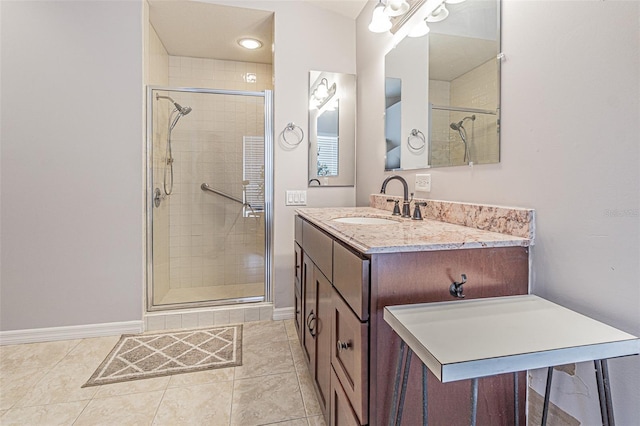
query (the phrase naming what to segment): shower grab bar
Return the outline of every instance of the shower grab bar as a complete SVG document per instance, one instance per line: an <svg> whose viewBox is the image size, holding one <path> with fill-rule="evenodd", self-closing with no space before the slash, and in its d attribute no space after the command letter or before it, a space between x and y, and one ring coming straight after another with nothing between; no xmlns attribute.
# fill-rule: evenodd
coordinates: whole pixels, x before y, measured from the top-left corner
<svg viewBox="0 0 640 426"><path fill-rule="evenodd" d="M432 104L431 107L432 109L441 110L460 112L468 112L482 114L496 115L498 113L494 110L490 110L474 108L455 107L451 106L441 106Z"/></svg>
<svg viewBox="0 0 640 426"><path fill-rule="evenodd" d="M207 191L212 192L216 194L241 204L246 204L241 200L239 199L227 194L212 188L207 184L206 183L202 183L201 188L203 191Z"/></svg>
<svg viewBox="0 0 640 426"><path fill-rule="evenodd" d="M244 206L248 207L251 211L253 216L257 217L256 213L251 204L243 202L243 201L239 199L227 194L212 188L206 183L202 183L200 188L204 191L208 191L216 194L236 202L241 204Z"/></svg>

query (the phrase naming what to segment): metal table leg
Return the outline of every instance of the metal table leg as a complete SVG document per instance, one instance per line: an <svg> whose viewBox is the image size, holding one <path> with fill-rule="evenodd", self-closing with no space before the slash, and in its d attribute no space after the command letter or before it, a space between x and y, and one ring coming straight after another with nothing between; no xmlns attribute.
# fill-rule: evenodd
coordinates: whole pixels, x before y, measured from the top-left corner
<svg viewBox="0 0 640 426"><path fill-rule="evenodd" d="M598 391L602 422L603 426L615 426L612 403L609 379L608 376L608 368L606 359L604 360L596 360L594 361Z"/></svg>
<svg viewBox="0 0 640 426"><path fill-rule="evenodd" d="M427 375L427 369L426 365L422 362L422 387L423 391L422 393L423 403L422 407L423 415L423 426L428 426L428 406Z"/></svg>
<svg viewBox="0 0 640 426"><path fill-rule="evenodd" d="M396 370L394 389L392 397L392 403L389 418L389 426L400 426L402 419L402 415L407 386L412 354L411 348L407 347L405 342L401 341ZM422 398L423 426L428 426L428 412L427 369L426 365L422 362ZM404 372L401 370L404 362Z"/></svg>
<svg viewBox="0 0 640 426"><path fill-rule="evenodd" d="M478 388L478 378L472 379L471 402L471 411L470 426L476 426L477 414L477 410Z"/></svg>
<svg viewBox="0 0 640 426"><path fill-rule="evenodd" d="M551 385L553 373L553 367L548 367L548 371L546 385L544 401L543 408L541 425L546 426L548 414L550 395L551 389Z"/></svg>
<svg viewBox="0 0 640 426"><path fill-rule="evenodd" d="M400 351L398 357L395 379L394 385L394 389L392 399L392 404L390 408L389 421L389 426L394 426L400 423L397 423L397 409L398 393L400 385L402 367L403 359L405 354L406 344L402 339L400 345Z"/></svg>
<svg viewBox="0 0 640 426"><path fill-rule="evenodd" d="M514 421L515 419L514 426L519 426L519 375L518 377L519 371L518 373L517 371L513 373L514 377L514 408L515 414Z"/></svg>
<svg viewBox="0 0 640 426"><path fill-rule="evenodd" d="M403 381L400 396L399 404L398 408L397 421L396 426L400 426L401 425L404 402L408 380L410 366L412 354L412 351L410 347L407 347L406 355L406 359L404 368Z"/></svg>

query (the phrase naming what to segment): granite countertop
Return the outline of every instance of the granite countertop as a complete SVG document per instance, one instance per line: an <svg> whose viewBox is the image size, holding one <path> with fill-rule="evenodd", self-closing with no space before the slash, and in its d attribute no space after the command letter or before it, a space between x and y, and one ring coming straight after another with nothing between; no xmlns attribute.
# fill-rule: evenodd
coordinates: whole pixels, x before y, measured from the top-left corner
<svg viewBox="0 0 640 426"><path fill-rule="evenodd" d="M368 207L342 207L338 208L302 208L295 210L299 215L320 228L364 254L429 251L518 246L527 247L533 244L531 239L454 224L441 221L427 219L419 221L392 215L389 211ZM387 224L365 225L336 222L331 219L346 217L360 217L360 216L396 219L396 223Z"/></svg>

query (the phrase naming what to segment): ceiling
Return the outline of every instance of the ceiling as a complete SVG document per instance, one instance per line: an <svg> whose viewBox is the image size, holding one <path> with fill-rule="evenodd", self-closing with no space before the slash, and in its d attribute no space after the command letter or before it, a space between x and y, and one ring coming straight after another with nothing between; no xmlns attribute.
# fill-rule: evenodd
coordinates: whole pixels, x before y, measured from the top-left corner
<svg viewBox="0 0 640 426"><path fill-rule="evenodd" d="M302 0L314 5L337 13L355 20L358 16L366 4L368 0Z"/></svg>
<svg viewBox="0 0 640 426"><path fill-rule="evenodd" d="M273 41L273 12L184 0L149 0L149 14L151 24L170 55L207 58L260 63L272 63L273 59L272 49ZM359 14L368 0L297 0L307 2L313 5L355 19ZM239 46L236 41L244 37L256 38L263 43L263 47L254 51L250 51Z"/></svg>

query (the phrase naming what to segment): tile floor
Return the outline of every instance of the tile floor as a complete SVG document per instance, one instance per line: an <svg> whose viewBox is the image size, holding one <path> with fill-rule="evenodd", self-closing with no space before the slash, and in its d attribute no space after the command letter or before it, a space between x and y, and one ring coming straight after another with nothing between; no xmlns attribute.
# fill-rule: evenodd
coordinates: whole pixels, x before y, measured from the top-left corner
<svg viewBox="0 0 640 426"><path fill-rule="evenodd" d="M0 425L262 425L273 424L291 426L325 425L297 338L293 320L245 323L243 329L243 366L93 387L81 388L118 340L119 336L20 345L0 346Z"/></svg>

